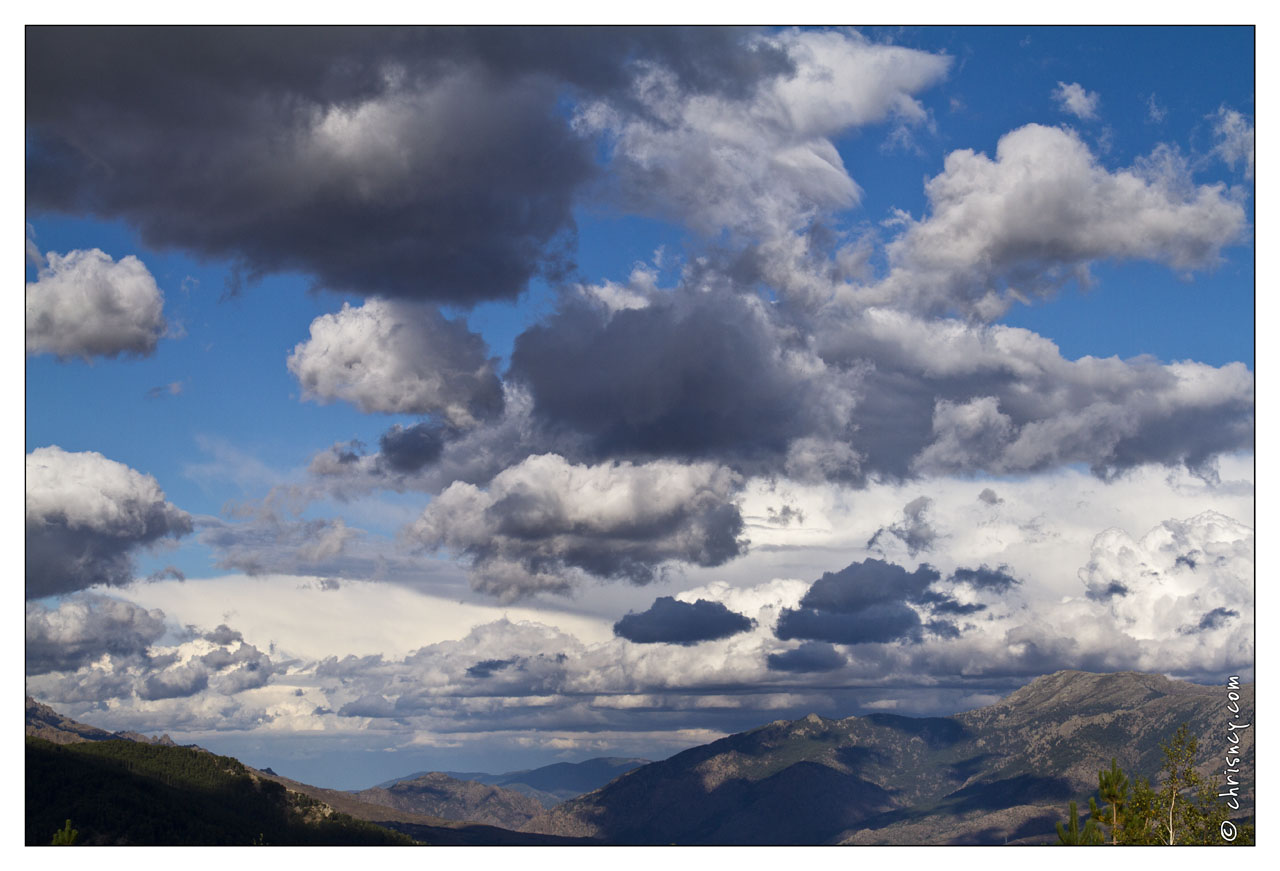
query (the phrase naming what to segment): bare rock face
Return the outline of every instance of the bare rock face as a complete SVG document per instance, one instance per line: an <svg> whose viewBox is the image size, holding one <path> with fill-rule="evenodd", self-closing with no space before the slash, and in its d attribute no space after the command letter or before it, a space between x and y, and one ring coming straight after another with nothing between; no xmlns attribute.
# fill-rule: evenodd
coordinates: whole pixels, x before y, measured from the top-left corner
<svg viewBox="0 0 1280 871"><path fill-rule="evenodd" d="M1185 722L1199 741L1199 767L1206 776L1221 772L1231 714L1225 687L1200 686L1149 674L1063 671L1037 679L996 704L950 717L916 718L885 714L829 720L813 715L792 722L778 721L638 768L597 791L559 805L525 824L524 831L592 838L623 844L968 844L1036 843L1056 840L1054 823L1062 819L1069 800L1085 801L1097 789L1097 773L1114 759L1130 774L1153 779L1164 761L1160 746ZM1252 728L1240 732L1243 770L1254 771ZM1253 684L1238 689L1244 722L1252 722ZM1249 783L1241 800L1252 814L1253 788Z"/></svg>

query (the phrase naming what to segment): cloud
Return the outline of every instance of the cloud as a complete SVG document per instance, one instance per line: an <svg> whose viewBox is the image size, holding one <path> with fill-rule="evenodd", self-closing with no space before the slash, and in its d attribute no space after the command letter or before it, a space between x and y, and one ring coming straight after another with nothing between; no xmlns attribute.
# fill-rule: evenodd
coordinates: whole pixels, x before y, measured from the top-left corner
<svg viewBox="0 0 1280 871"><path fill-rule="evenodd" d="M1254 127L1252 119L1223 105L1215 115L1209 116L1214 122L1214 131L1216 142L1212 151L1233 169L1240 163L1246 180L1252 180L1254 173Z"/></svg>
<svg viewBox="0 0 1280 871"><path fill-rule="evenodd" d="M721 639L748 630L754 625L754 621L725 607L722 603L701 599L690 603L667 596L657 598L648 610L638 613L629 613L614 624L614 634L636 644L665 643L690 645L705 641Z"/></svg>
<svg viewBox="0 0 1280 871"><path fill-rule="evenodd" d="M1099 93L1086 91L1082 86L1077 83L1068 84L1060 81L1052 92L1052 96L1060 111L1073 115L1081 120L1094 120L1098 117L1097 112L1100 101Z"/></svg>
<svg viewBox="0 0 1280 871"><path fill-rule="evenodd" d="M1191 633L1214 633L1222 649L1215 655L1239 655L1252 646L1250 627L1253 611L1252 579L1254 551L1254 530L1218 512L1207 511L1186 520L1167 520L1136 540L1120 529L1106 530L1094 538L1088 563L1077 573L1088 595L1128 637L1152 644L1179 638L1189 626Z"/></svg>
<svg viewBox="0 0 1280 871"><path fill-rule="evenodd" d="M70 453L53 446L33 450L26 458L26 594L28 599L75 591L95 585L123 585L133 580L133 554L140 548L156 544L166 537L178 538L193 530L190 515L167 502L155 479L94 452Z"/></svg>
<svg viewBox="0 0 1280 871"><path fill-rule="evenodd" d="M832 138L849 128L881 122L891 117L918 123L926 113L912 95L943 79L951 59L896 46L876 45L854 32L786 31L758 41L786 53L795 71L762 81L750 100L692 93L666 68L651 65L636 76L630 97L647 111L632 112L614 102L599 101L580 108L576 120L579 129L604 134L611 147L610 170L616 178L616 194L628 207L675 218L709 235L725 228L754 234L796 231L817 213L850 207L859 201L861 190L846 171Z"/></svg>
<svg viewBox="0 0 1280 871"><path fill-rule="evenodd" d="M62 600L53 608L38 602L28 602L26 606L26 674L39 674L54 671L73 671L98 659L104 654L124 658L141 657L165 633L164 612L158 609L147 610L129 602L103 596L80 594Z"/></svg>
<svg viewBox="0 0 1280 871"><path fill-rule="evenodd" d="M847 663L847 658L829 643L808 641L794 649L768 655L767 662L769 670L796 673L829 672L843 668Z"/></svg>
<svg viewBox="0 0 1280 871"><path fill-rule="evenodd" d="M828 369L756 299L739 293L685 289L653 297L649 306L612 312L584 303L568 302L550 319L527 330L516 339L509 378L529 388L535 417L546 429L583 435L591 457L676 457L693 460L713 458L744 470L782 468L795 439L817 435L836 437L846 432L852 396L843 374Z"/></svg>
<svg viewBox="0 0 1280 871"><path fill-rule="evenodd" d="M881 527L866 543L867 550L879 549L883 553L883 546L879 544L881 537L892 536L900 540L906 548L909 555L914 557L919 551L932 549L938 534L929 523L926 516L932 503L930 497L922 496L906 504L902 510L903 520L886 527Z"/></svg>
<svg viewBox="0 0 1280 871"><path fill-rule="evenodd" d="M573 236L573 197L594 172L591 145L568 124L561 102L568 91L602 96L625 93L638 64L658 63L693 93L746 94L761 77L778 75L790 66L786 55L740 29L581 29L357 28L229 29L128 27L96 31L49 27L27 34L28 207L37 211L78 212L129 222L149 247L183 247L197 254L236 261L250 275L297 270L327 288L468 305L483 299L514 299L534 275L561 275Z"/></svg>
<svg viewBox="0 0 1280 871"><path fill-rule="evenodd" d="M121 355L150 356L164 332L163 296L150 272L136 256L128 255L117 262L99 249L69 251L65 256L49 251L46 264L39 267L36 281L26 283L26 347L28 355L53 354L62 359L77 357L87 360L94 356L113 357Z"/></svg>
<svg viewBox="0 0 1280 871"><path fill-rule="evenodd" d="M1253 441L1253 376L1242 362L1215 367L1188 361L1163 364L1149 357L1064 359L1052 341L1026 330L998 325L979 325L953 319L927 319L901 312L877 308L842 315L835 312L817 325L816 350L830 368L862 366L852 418L855 429L850 445L862 458L862 471L903 479L927 475L1039 471L1071 463L1085 463L1102 477L1149 462L1204 469L1216 453L1247 448Z"/></svg>
<svg viewBox="0 0 1280 871"><path fill-rule="evenodd" d="M1100 165L1074 131L1030 124L1002 136L994 160L966 148L947 155L943 172L925 184L931 213L919 221L908 221L905 230L886 247L892 270L886 279L863 295L865 299L940 313L952 308L987 319L999 316L1015 298L1049 294L1072 278L1089 284L1088 263L1098 260L1149 260L1183 271L1215 266L1222 248L1240 240L1246 228L1244 209L1219 185L1193 185L1187 166L1172 149L1163 146L1130 168L1111 172Z"/></svg>
<svg viewBox="0 0 1280 871"><path fill-rule="evenodd" d="M835 573L827 572L809 588L796 609L783 609L775 631L779 639L807 639L844 644L854 644L900 640L919 640L922 624L917 612L908 606L907 602L920 600L927 588L942 576L925 563L909 574L903 567L877 559L868 559Z"/></svg>
<svg viewBox="0 0 1280 871"><path fill-rule="evenodd" d="M345 304L340 312L316 318L311 324L309 340L298 344L288 359L289 370L299 379L305 398L326 402L339 399L351 402L364 413L439 414L455 426L466 427L502 412L502 390L495 371L496 360L488 357L485 343L479 335L468 330L463 321L447 321L433 306L373 298L356 307Z"/></svg>
<svg viewBox="0 0 1280 871"><path fill-rule="evenodd" d="M663 563L684 562L702 566L716 566L744 552L743 521L735 501L743 483L740 477L716 465L657 461L641 465L615 462L592 466L571 464L556 454L533 456L495 476L486 491L462 481L451 485L403 532L408 540L429 550L446 549L471 561L473 587L508 599L542 590L566 591L575 573L642 584L651 581Z"/></svg>

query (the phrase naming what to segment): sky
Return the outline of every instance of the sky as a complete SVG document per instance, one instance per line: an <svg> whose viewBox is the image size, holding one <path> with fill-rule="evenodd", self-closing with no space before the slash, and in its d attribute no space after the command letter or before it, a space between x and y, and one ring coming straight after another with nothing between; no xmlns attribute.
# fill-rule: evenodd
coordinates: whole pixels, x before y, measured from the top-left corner
<svg viewBox="0 0 1280 871"><path fill-rule="evenodd" d="M26 37L26 692L65 714L105 728L165 733L323 787L358 788L423 769L503 771L606 755L658 758L774 719L871 713L948 714L990 703L1037 676L1064 668L1155 671L1204 683L1252 672L1254 656L1254 34L1252 28L879 27L860 29L28 29Z"/></svg>

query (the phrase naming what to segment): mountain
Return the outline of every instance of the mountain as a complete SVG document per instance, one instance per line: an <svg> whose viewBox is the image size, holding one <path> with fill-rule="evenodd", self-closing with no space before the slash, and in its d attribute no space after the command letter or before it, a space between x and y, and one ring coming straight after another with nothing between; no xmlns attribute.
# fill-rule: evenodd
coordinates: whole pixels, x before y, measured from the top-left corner
<svg viewBox="0 0 1280 871"><path fill-rule="evenodd" d="M1200 686L1143 673L1094 674L1066 671L1039 678L995 705L948 717L916 718L885 714L830 720L812 714L798 721L777 721L633 770L599 790L561 804L526 824L525 831L599 839L614 844L955 844L1043 843L1056 841L1054 823L1065 819L1068 800L1086 801L1097 790L1097 774L1114 756L1127 773L1154 779L1164 759L1160 747L1185 721L1200 741L1198 764L1203 774L1221 773L1229 712L1226 688ZM1254 772L1252 728L1242 731L1242 771ZM1241 816L1252 815L1253 788L1246 778ZM1253 711L1253 685L1240 688L1242 711Z"/></svg>
<svg viewBox="0 0 1280 871"><path fill-rule="evenodd" d="M355 798L365 802L452 820L467 820L516 830L544 810L544 806L534 799L513 790L466 780L459 780L439 772L432 772L413 779L396 782L388 788L376 787L352 793Z"/></svg>
<svg viewBox="0 0 1280 871"><path fill-rule="evenodd" d="M527 769L499 774L447 771L442 773L451 778L506 788L535 799L546 809L560 802L600 788L620 775L648 763L646 759L622 757L599 757L575 763L561 762L533 769ZM418 772L413 774L381 783L378 787L389 788L400 782L416 779L433 772Z"/></svg>
<svg viewBox="0 0 1280 871"><path fill-rule="evenodd" d="M27 737L25 759L26 789L26 844L47 846L68 819L78 835L78 844L95 845L412 845L411 837L333 811L331 807L260 777L237 760L194 749L116 739L54 743L38 737Z"/></svg>
<svg viewBox="0 0 1280 871"><path fill-rule="evenodd" d="M113 733L66 718L48 706L26 699L26 844L47 846L69 818L81 845L410 845L529 845L585 843L579 839L513 831L493 826L450 820L360 801L349 793L301 784L194 746L179 747L166 736L155 739L133 732Z"/></svg>
<svg viewBox="0 0 1280 871"><path fill-rule="evenodd" d="M65 744L118 739L144 743L177 746L168 735L152 738L136 732L110 732L72 720L28 696L25 701L25 735L40 738L55 744Z"/></svg>

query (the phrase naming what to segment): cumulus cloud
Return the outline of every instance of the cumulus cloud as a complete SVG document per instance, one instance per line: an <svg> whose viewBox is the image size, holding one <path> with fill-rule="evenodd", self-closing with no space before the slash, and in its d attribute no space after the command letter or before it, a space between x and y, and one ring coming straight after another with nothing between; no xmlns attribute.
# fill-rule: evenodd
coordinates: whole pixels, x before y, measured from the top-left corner
<svg viewBox="0 0 1280 871"><path fill-rule="evenodd" d="M1078 572L1089 599L1106 611L1124 635L1143 642L1166 642L1180 635L1210 633L1223 645L1225 655L1241 656L1252 644L1254 537L1250 528L1218 512L1208 511L1186 520L1167 520L1136 540L1120 529L1110 529L1096 536L1088 564Z"/></svg>
<svg viewBox="0 0 1280 871"><path fill-rule="evenodd" d="M987 319L999 316L1013 299L1051 292L1072 278L1089 283L1088 263L1099 260L1150 260L1184 271L1214 266L1222 248L1240 239L1246 227L1244 209L1219 185L1194 185L1185 162L1165 146L1128 168L1112 172L1100 165L1077 135L1069 130L1030 124L1002 136L993 159L965 148L947 155L943 172L925 184L931 213L919 221L908 220L905 230L886 248L892 269L887 279L867 293L867 298L919 310L957 309Z"/></svg>
<svg viewBox="0 0 1280 871"><path fill-rule="evenodd" d="M158 609L147 610L129 602L97 595L81 594L61 600L54 608L38 602L28 602L26 608L26 669L28 674L39 674L54 671L72 671L96 661L104 654L124 658L142 656L165 632L164 613Z"/></svg>
<svg viewBox="0 0 1280 871"><path fill-rule="evenodd" d="M1100 96L1095 92L1086 91L1079 83L1068 84L1060 81L1052 92L1052 96L1060 111L1073 115L1083 120L1093 120L1097 118L1097 111L1100 101Z"/></svg>
<svg viewBox="0 0 1280 871"><path fill-rule="evenodd" d="M683 221L708 234L724 228L752 233L794 231L820 212L850 207L860 199L861 190L846 170L832 139L842 131L895 117L918 123L926 114L913 95L943 79L951 59L896 46L876 45L854 32L787 31L759 41L785 52L795 71L761 82L750 101L690 92L668 69L653 65L636 77L631 98L647 110L642 113L620 110L615 103L600 101L580 108L576 121L580 129L606 134L611 146L611 169L617 175L618 194L630 206Z"/></svg>
<svg viewBox="0 0 1280 871"><path fill-rule="evenodd" d="M97 584L120 585L133 581L133 554L140 548L155 544L168 537L177 538L192 531L191 516L168 502L155 479L94 452L72 453L53 446L33 450L26 459L26 596L31 599L83 589Z"/></svg>
<svg viewBox="0 0 1280 871"><path fill-rule="evenodd" d="M298 344L288 359L288 367L303 387L303 397L325 402L339 399L354 403L361 411L403 414L436 414L463 428L502 411L502 390L495 371L496 360L488 357L484 339L467 329L465 322L447 320L432 306L374 298L357 307L345 304L339 313L320 316L311 323L309 340Z"/></svg>
<svg viewBox="0 0 1280 871"><path fill-rule="evenodd" d="M638 58L660 65L692 92L744 95L762 78L785 72L791 63L778 48L753 43L750 31L727 29L626 29L508 31L460 28L297 28L282 35L271 29L127 28L93 31L50 27L27 33L28 201L30 208L126 220L154 247L176 246L241 263L249 275L297 269L329 288L463 304L518 296L533 275L560 275L573 233L572 204L577 189L594 174L591 147L557 108L567 87L599 97L626 93Z"/></svg>
<svg viewBox="0 0 1280 871"><path fill-rule="evenodd" d="M540 590L567 590L576 572L646 584L664 563L684 562L702 566L716 566L744 552L743 523L736 501L743 479L726 469L707 463L683 464L664 460L643 464L615 462L592 466L572 464L556 454L533 456L495 476L486 490L459 481L447 487L405 531L407 539L432 551L443 548L471 561L473 587L508 599Z"/></svg>
<svg viewBox="0 0 1280 871"><path fill-rule="evenodd" d="M596 457L633 457L672 456L687 459L714 458L744 470L782 467L796 438L846 435L852 399L849 376L829 369L756 298L724 291L702 291L690 288L655 297L647 307L615 311L569 302L550 319L525 331L516 341L509 378L528 386L535 416L546 428L584 435L589 453Z"/></svg>
<svg viewBox="0 0 1280 871"><path fill-rule="evenodd" d="M1252 180L1254 172L1254 126L1251 118L1225 106L1221 106L1216 114L1210 117L1214 122L1215 143L1213 151L1234 170L1238 163L1242 167L1245 179Z"/></svg>
<svg viewBox="0 0 1280 871"><path fill-rule="evenodd" d="M851 445L863 458L863 469L895 478L980 471L1002 474L1038 471L1079 461L1103 476L1148 462L1204 469L1216 453L1250 447L1253 433L1253 376L1242 362L1215 367L1188 361L1163 364L1149 357L1065 360L1053 342L1026 330L998 325L978 325L950 319L928 319L887 309L871 309L855 314L835 315L817 326L818 352L829 366L862 366Z"/></svg>
<svg viewBox="0 0 1280 871"><path fill-rule="evenodd" d="M165 330L163 296L153 276L137 257L128 255L117 262L99 249L69 251L66 255L50 252L38 271L37 280L26 284L26 350L28 355L48 353L63 359L78 357L88 360L93 356L114 357L124 355L151 356Z"/></svg>
<svg viewBox="0 0 1280 871"><path fill-rule="evenodd" d="M680 601L668 596L657 598L648 610L637 613L629 613L614 624L614 635L635 643L671 643L685 645L724 638L749 630L755 622L741 614L730 610L719 602L701 599L691 602Z"/></svg>

